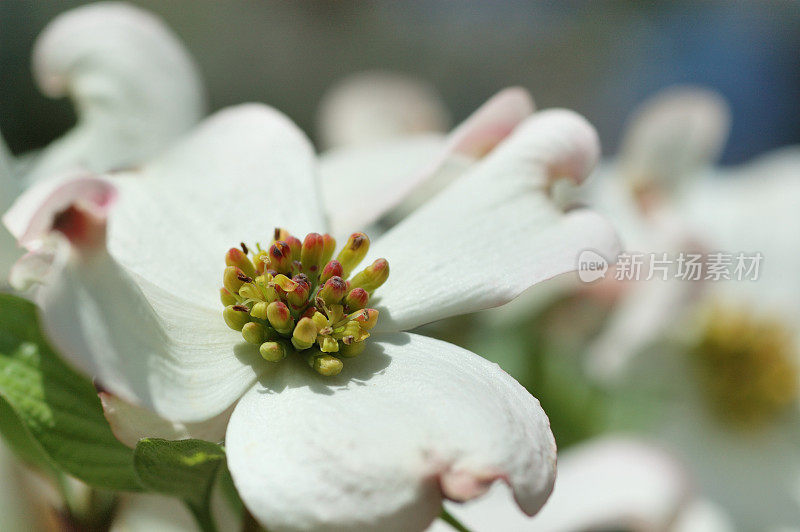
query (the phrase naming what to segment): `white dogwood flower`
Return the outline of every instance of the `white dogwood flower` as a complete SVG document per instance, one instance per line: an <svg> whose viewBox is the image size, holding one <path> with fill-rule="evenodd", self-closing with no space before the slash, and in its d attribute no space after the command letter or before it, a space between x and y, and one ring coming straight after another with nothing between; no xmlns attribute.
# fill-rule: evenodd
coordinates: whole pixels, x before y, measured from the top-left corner
<svg viewBox="0 0 800 532"><path fill-rule="evenodd" d="M354 233L333 261L333 238L320 234L338 222L326 220L317 183L315 156L307 139L287 118L268 107L252 104L225 110L205 121L191 136L140 171L74 179L60 185L36 187L21 197L3 220L30 252L15 268L14 280L32 285L46 334L61 352L121 400L136 405L126 416L160 416L190 435L200 422L216 423L235 404L224 436L229 466L240 495L254 516L271 530L330 529L424 529L439 513L442 499L465 501L483 493L498 479L509 484L523 512L535 514L549 495L554 476L555 446L546 416L535 399L496 365L451 344L402 331L446 317L506 303L533 284L574 268L577 253L588 246L614 253L617 237L603 218L588 210L561 211L549 200L550 183L563 177L579 182L588 174L600 152L595 132L582 118L566 110L541 111L524 120L489 155L473 165L454 183L370 246L366 235ZM349 216L358 186L333 190L325 200L328 217ZM360 260L371 266L347 279ZM140 419L116 419L112 424L146 423Z"/></svg>
<svg viewBox="0 0 800 532"><path fill-rule="evenodd" d="M70 96L77 112L77 123L70 131L40 150L13 157L0 137L0 212L4 212L21 192L35 182L55 177L67 170L81 168L100 172L135 165L159 153L198 122L204 112L204 94L198 74L191 59L180 42L160 20L143 10L126 4L100 2L68 11L54 19L36 39L32 58L34 78L44 94L54 98ZM0 229L0 276L5 281L10 265L18 255L13 240L4 229Z"/></svg>

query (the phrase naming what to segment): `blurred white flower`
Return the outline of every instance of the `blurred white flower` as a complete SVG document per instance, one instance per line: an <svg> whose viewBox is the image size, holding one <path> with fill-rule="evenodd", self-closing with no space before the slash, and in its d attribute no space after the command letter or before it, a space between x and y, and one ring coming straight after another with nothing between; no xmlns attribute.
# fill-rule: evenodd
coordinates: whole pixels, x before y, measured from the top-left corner
<svg viewBox="0 0 800 532"><path fill-rule="evenodd" d="M559 456L558 475L552 495L538 515L529 517L521 513L513 504L513 495L502 485L496 485L484 496L463 505L445 504L446 508L462 523L474 532L501 530L508 532L579 532L587 530L612 530L683 532L732 532L733 527L723 512L694 493L689 474L673 456L648 441L622 436L605 436L570 448ZM442 521L430 527L429 532L453 530Z"/></svg>
<svg viewBox="0 0 800 532"><path fill-rule="evenodd" d="M590 172L599 152L595 131L581 117L562 109L529 116L496 148L448 188L376 241L365 260L387 257L393 272L376 299L380 317L365 352L349 362L337 377L318 376L296 355L276 364L265 362L255 348L226 326L220 314L218 291L225 250L239 242L258 242L280 226L301 234L327 228L322 205L341 203L341 210L328 208L328 217L349 216L358 187L321 200L317 186L314 153L308 141L288 119L270 108L252 104L225 110L210 118L180 144L139 171L36 187L21 197L3 220L31 253L17 263L13 279L33 285L44 328L52 342L69 360L100 381L111 394L138 406L107 411L118 435L135 424L185 437L202 427L199 422L219 423L235 402L225 439L230 471L245 503L257 519L273 530L305 529L323 526L339 529L423 529L438 515L442 498L461 501L480 495L500 478L510 485L523 512L534 514L548 497L554 476L555 447L546 417L534 397L495 365L451 344L400 331L443 318L505 303L535 283L574 268L577 252L588 246L614 253L616 237L604 219L585 209L563 213L549 200L548 189L561 176L579 182Z"/></svg>
<svg viewBox="0 0 800 532"><path fill-rule="evenodd" d="M318 133L321 146L325 149L329 149L370 144L400 137L429 133L441 133L449 127L449 113L441 97L433 87L424 81L399 73L384 71L366 71L351 75L332 86L321 99L318 120Z"/></svg>
<svg viewBox="0 0 800 532"><path fill-rule="evenodd" d="M675 278L601 283L600 288L618 294L607 325L586 351L590 373L611 387L645 389L656 394L663 412L652 430L696 471L703 492L727 508L737 525L747 529L766 529L800 523L800 501L796 494L800 465L795 456L798 443L796 428L800 403L800 310L796 272L800 267L800 234L794 230L800 223L800 201L796 192L800 186L800 152L795 148L781 150L734 169L712 169L713 155L719 152L729 119L724 105L716 94L682 88L657 97L636 116L618 161L607 165L587 182L588 204L612 218L630 252L681 253L763 254L758 280L704 280L693 282Z"/></svg>
<svg viewBox="0 0 800 532"><path fill-rule="evenodd" d="M667 90L647 101L633 117L616 160L605 165L589 180L584 201L608 215L619 231L626 251L638 253L666 253L673 257L680 252L694 251L697 244L689 228L691 224L678 213L680 201L700 182L710 177L712 166L726 138L730 119L725 102L715 93L702 89L682 87ZM697 283L673 279L662 281L657 277L647 282L616 282L611 271L606 284L621 293L610 321L588 353L590 368L601 379L613 379L636 353L672 326L697 292ZM649 262L641 270L647 273Z"/></svg>
<svg viewBox="0 0 800 532"><path fill-rule="evenodd" d="M73 100L78 118L74 128L41 150L13 158L0 137L0 212L4 212L23 190L35 182L56 177L65 171L79 168L102 172L135 165L159 153L198 122L204 111L204 92L195 66L180 42L160 20L141 9L123 3L101 2L70 10L54 19L37 38L33 54L34 77L43 93L54 98L68 96ZM0 229L0 277L6 278L9 265L19 255L9 235Z"/></svg>

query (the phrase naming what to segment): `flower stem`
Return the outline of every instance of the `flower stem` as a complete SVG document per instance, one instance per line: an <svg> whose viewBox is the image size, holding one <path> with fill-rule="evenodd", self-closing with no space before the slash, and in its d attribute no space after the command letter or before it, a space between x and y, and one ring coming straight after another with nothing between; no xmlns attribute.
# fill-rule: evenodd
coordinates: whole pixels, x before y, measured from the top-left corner
<svg viewBox="0 0 800 532"><path fill-rule="evenodd" d="M459 532L471 532L469 528L464 525L453 516L443 507L441 512L440 518L452 527Z"/></svg>
<svg viewBox="0 0 800 532"><path fill-rule="evenodd" d="M217 528L212 516L209 506L203 506L203 507L194 505L187 502L186 505L194 517L201 532L217 532Z"/></svg>

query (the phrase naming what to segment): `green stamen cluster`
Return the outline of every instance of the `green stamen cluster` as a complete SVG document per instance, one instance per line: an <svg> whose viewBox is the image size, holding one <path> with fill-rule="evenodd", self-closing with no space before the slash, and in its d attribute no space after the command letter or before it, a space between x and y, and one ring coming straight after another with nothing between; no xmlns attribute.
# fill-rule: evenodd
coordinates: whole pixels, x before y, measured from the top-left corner
<svg viewBox="0 0 800 532"><path fill-rule="evenodd" d="M343 368L342 359L356 356L363 352L369 332L377 323L378 311L367 307L370 295L385 282L389 274L388 262L384 259L378 259L348 280L349 275L365 257L369 248L369 238L363 233L353 233L336 258L332 260L336 244L331 235L308 234L302 242L284 229L276 228L272 243L265 251L257 244L257 250L250 250L243 242L240 248L232 248L226 253L223 286L220 292L225 322L231 328L240 332L247 342L258 345L263 359L275 363L296 352L303 352L309 365L322 375L337 375Z"/></svg>
<svg viewBox="0 0 800 532"><path fill-rule="evenodd" d="M717 413L726 421L741 428L756 428L764 425L795 403L800 393L798 382L798 368L793 335L779 320L756 316L745 310L716 307L711 310L701 339L693 352L693 357L698 366L705 396Z"/></svg>

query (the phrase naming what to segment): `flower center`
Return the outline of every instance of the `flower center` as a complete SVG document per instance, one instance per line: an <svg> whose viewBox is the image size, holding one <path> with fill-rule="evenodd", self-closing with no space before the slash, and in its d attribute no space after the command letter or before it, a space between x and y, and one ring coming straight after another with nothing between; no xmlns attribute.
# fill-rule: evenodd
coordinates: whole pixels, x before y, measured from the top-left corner
<svg viewBox="0 0 800 532"><path fill-rule="evenodd" d="M252 251L243 242L240 248L230 248L225 257L226 266L223 276L223 287L220 291L225 322L231 328L240 332L247 342L258 345L263 359L272 362L278 362L293 353L303 353L309 365L321 374L331 376L340 373L343 367L342 359L357 356L364 350L369 331L377 323L378 311L367 307L370 295L385 282L389 274L389 263L381 257L348 280L351 273L365 257L369 248L369 238L363 233L353 233L335 260L331 260L337 243L329 234L309 233L302 242L284 229L276 228L272 244L265 250L259 245Z"/></svg>
<svg viewBox="0 0 800 532"><path fill-rule="evenodd" d="M798 378L799 372L793 334L778 319L756 316L746 311L716 307L710 313L702 337L693 351L693 358L697 362L704 393L714 410L718 412L725 421L742 428L761 428L795 403L800 393Z"/></svg>

